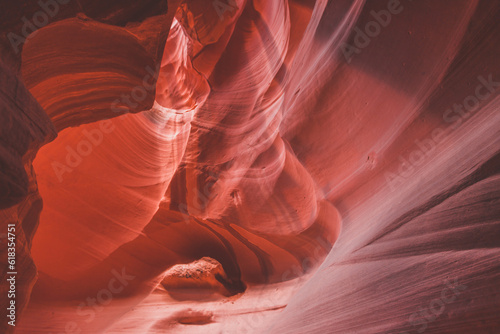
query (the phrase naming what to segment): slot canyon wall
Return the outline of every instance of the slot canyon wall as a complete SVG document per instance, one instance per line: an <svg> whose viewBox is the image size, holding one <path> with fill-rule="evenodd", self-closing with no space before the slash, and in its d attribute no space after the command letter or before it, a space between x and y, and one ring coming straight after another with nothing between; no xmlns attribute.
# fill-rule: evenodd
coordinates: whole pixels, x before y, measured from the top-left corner
<svg viewBox="0 0 500 334"><path fill-rule="evenodd" d="M51 0L12 2L2 0L0 19L0 209L1 333L500 333L500 3L493 0L160 0L135 1Z"/></svg>

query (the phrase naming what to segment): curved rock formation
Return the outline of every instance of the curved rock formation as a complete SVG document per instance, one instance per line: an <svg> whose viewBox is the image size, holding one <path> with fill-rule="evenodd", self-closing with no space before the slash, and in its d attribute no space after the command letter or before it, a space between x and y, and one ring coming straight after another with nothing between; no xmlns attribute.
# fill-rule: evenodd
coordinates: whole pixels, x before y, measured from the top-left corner
<svg viewBox="0 0 500 334"><path fill-rule="evenodd" d="M136 2L48 1L33 5L10 5L12 16L0 22L2 57L0 159L0 217L16 230L16 274L3 273L2 281L16 275L16 327L2 321L1 330L22 333L165 333L493 333L499 330L500 291L499 240L500 69L499 65L500 5L490 1L328 0L179 0ZM10 284L1 283L2 307L7 310ZM3 247L1 262L8 264L10 249ZM32 33L17 40L15 32Z"/></svg>
<svg viewBox="0 0 500 334"><path fill-rule="evenodd" d="M36 268L30 253L33 237L37 227L42 204L36 181L36 174L31 164L38 149L55 138L56 132L47 115L29 92L18 76L0 61L0 68L2 75L0 82L0 93L2 104L0 132L0 164L2 168L0 175L0 215L3 230L0 235L2 247L0 251L3 268L1 276L2 282L0 286L3 321L0 326L3 331L14 328L7 322L15 320L15 313L13 318L6 318L12 313L8 309L14 300L14 308L21 312L28 302L31 291L36 278ZM12 273L18 273L13 281L6 281L12 278ZM16 298L9 297L13 290Z"/></svg>

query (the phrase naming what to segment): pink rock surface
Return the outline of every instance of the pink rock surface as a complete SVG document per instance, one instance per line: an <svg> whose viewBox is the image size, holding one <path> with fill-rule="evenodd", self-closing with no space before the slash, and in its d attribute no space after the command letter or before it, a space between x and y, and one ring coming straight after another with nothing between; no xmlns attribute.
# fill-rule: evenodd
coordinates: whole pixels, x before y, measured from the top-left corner
<svg viewBox="0 0 500 334"><path fill-rule="evenodd" d="M2 55L0 159L0 218L17 226L18 316L16 328L1 322L2 330L23 333L495 333L500 332L500 223L499 219L500 85L500 6L493 1L327 0L202 0L99 3L90 0L64 6L16 51L7 33L23 30L19 13L33 17L37 6L9 5L13 17L2 20ZM213 276L179 282L171 277L179 269L193 270L208 256L215 264ZM4 309L8 287L3 274L0 292ZM188 296L169 291L179 284L190 289ZM6 262L7 247L3 247L1 261Z"/></svg>

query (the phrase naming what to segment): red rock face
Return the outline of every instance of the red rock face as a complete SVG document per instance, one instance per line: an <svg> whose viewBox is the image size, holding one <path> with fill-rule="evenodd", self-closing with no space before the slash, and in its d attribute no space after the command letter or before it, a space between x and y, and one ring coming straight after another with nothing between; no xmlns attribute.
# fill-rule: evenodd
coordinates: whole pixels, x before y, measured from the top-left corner
<svg viewBox="0 0 500 334"><path fill-rule="evenodd" d="M28 5L8 4L1 22L1 61L0 206L3 272L0 287L2 309L7 311L0 325L2 332L43 333L494 333L500 331L499 197L500 73L499 61L500 6L488 0L405 1L201 0L74 2L54 1ZM16 297L9 297L15 277ZM7 309L15 299L15 316ZM10 260L15 242L15 264Z"/></svg>

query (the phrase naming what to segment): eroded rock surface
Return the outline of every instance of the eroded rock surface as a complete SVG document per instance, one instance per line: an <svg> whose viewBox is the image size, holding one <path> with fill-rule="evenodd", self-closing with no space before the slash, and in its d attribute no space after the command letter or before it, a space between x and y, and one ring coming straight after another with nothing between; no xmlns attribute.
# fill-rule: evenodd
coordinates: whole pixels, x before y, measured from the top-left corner
<svg viewBox="0 0 500 334"><path fill-rule="evenodd" d="M204 257L189 264L184 264L176 265L169 269L162 280L161 285L171 294L182 294L182 292L192 292L194 300L201 299L200 296L204 289L208 294L213 293L219 293L223 295L231 295L245 291L245 285L241 282L230 282L221 264L217 261L208 257Z"/></svg>
<svg viewBox="0 0 500 334"><path fill-rule="evenodd" d="M397 1L221 0L177 0L136 3L81 1L58 7L58 13L19 47L2 53L1 119L0 148L0 218L16 225L19 280L19 315L18 332L144 333L416 333L493 333L499 330L499 239L500 67L499 63L500 5L489 0ZM19 12L31 18L38 9L35 5L10 5L12 16L0 22L2 32L23 30ZM6 33L0 44L3 51L11 47ZM187 288L191 296L174 295ZM217 294L205 299L207 290ZM161 283L171 294L157 288Z"/></svg>

